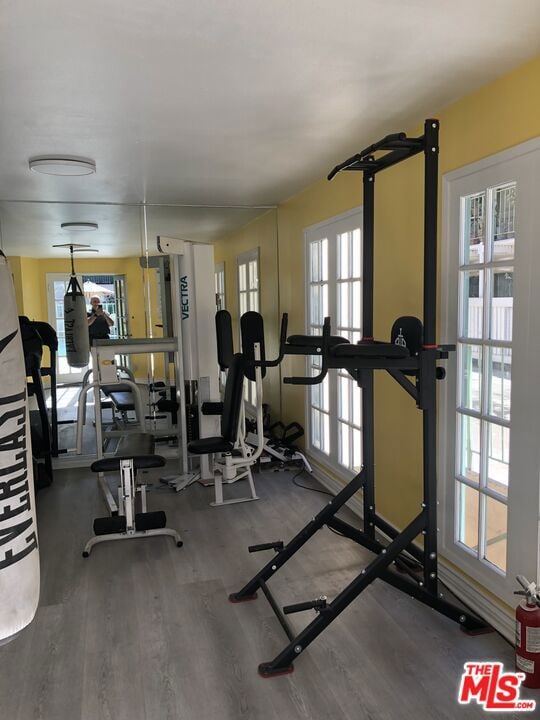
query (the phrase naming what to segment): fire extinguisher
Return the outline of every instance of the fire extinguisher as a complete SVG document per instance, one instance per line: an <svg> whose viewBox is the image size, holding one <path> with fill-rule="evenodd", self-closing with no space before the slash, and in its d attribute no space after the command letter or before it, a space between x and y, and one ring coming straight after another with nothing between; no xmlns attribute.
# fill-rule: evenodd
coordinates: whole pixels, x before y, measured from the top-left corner
<svg viewBox="0 0 540 720"><path fill-rule="evenodd" d="M522 595L525 599L521 601L516 610L516 670L525 674L524 686L531 688L540 688L540 594L535 582L529 582L524 576L520 575L516 578L523 590L515 591L515 595Z"/></svg>

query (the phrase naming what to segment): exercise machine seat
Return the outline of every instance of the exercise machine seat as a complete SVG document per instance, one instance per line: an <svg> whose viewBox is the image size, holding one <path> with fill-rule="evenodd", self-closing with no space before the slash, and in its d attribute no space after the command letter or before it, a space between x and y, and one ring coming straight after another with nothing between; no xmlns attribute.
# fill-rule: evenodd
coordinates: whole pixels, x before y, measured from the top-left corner
<svg viewBox="0 0 540 720"><path fill-rule="evenodd" d="M130 386L126 384L119 383L117 384L105 385L101 386L101 389L106 396L111 399L117 409L121 411L129 411L135 409L133 398L132 390Z"/></svg>
<svg viewBox="0 0 540 720"><path fill-rule="evenodd" d="M166 461L163 457L154 454L154 447L155 445L154 436L146 433L130 433L121 437L113 457L103 458L93 462L90 469L94 472L104 472L117 471L121 460L133 459L135 469L149 469L155 467L163 467Z"/></svg>
<svg viewBox="0 0 540 720"><path fill-rule="evenodd" d="M121 460L132 460L134 469L137 470L144 470L159 467L163 467L166 463L165 459L161 456L157 455L116 455L113 457L100 459L92 463L91 468L92 472L107 472L118 471Z"/></svg>
<svg viewBox="0 0 540 720"><path fill-rule="evenodd" d="M188 445L188 452L201 455L219 452L231 452L237 439L238 427L243 396L243 389L246 363L242 354L236 353L232 359L227 374L221 419L221 435L192 441Z"/></svg>

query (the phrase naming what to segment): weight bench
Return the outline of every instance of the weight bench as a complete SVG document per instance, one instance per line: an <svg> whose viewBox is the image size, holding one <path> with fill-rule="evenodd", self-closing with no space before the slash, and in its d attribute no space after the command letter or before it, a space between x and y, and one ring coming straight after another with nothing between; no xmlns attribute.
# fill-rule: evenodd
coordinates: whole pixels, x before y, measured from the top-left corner
<svg viewBox="0 0 540 720"><path fill-rule="evenodd" d="M86 543L82 556L88 558L94 545L109 541L144 537L163 536L171 536L179 548L183 543L179 534L174 530L166 527L166 514L162 511L147 512L146 497L146 485L138 482L137 471L165 466L165 458L154 454L154 440L153 435L138 433L128 435L121 438L114 457L100 459L91 464L91 471L98 473L120 471L120 484L118 490L118 504L115 503L105 479L100 476L100 481L111 515L94 520L93 527L95 535ZM136 512L137 495L140 495L140 512Z"/></svg>

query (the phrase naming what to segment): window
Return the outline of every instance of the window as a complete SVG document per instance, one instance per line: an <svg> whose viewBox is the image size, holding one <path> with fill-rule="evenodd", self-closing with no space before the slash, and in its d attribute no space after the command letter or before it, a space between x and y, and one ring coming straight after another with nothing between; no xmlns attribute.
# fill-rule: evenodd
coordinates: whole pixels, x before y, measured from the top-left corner
<svg viewBox="0 0 540 720"><path fill-rule="evenodd" d="M259 271L259 248L254 249L243 253L237 256L237 276L238 298L239 317L249 311L254 311L259 312L260 304ZM255 382L246 380L244 387L244 397L246 402L251 406L255 406L256 400L256 391Z"/></svg>
<svg viewBox="0 0 540 720"><path fill-rule="evenodd" d="M307 322L307 333L320 336L325 316L330 316L332 320L332 332L356 343L362 338L361 318L362 314L362 249L361 232L362 214L357 210L306 230ZM359 472L362 460L361 391L346 370L331 370L321 384L309 387L307 395L308 437L309 449L333 467L342 471ZM308 358L308 373L316 376L320 371L320 361L315 355Z"/></svg>
<svg viewBox="0 0 540 720"><path fill-rule="evenodd" d="M217 311L226 309L225 298L225 265L223 262L215 264L215 284L216 306Z"/></svg>
<svg viewBox="0 0 540 720"><path fill-rule="evenodd" d="M259 311L259 251L258 248L241 254L237 257L238 287L238 297L239 317L248 311Z"/></svg>
<svg viewBox="0 0 540 720"><path fill-rule="evenodd" d="M516 182L502 186L487 188L476 194L461 197L461 215L459 283L461 311L458 316L457 339L458 368L457 405L456 500L458 508L454 540L472 552L479 561L489 563L506 573L507 531L507 514L511 420L513 281Z"/></svg>
<svg viewBox="0 0 540 720"><path fill-rule="evenodd" d="M540 217L536 199L539 190L534 168L540 166L540 143L533 141L449 174L444 179L444 191L443 342L456 341L456 353L451 353L441 406L441 449L444 460L441 469L444 486L442 514L442 553L508 604L513 603L514 576L519 573L536 578L538 555L538 512L540 468L536 450L540 395L536 381L536 339L540 330L538 314L530 311L538 304L536 268L540 267L540 250L535 236Z"/></svg>

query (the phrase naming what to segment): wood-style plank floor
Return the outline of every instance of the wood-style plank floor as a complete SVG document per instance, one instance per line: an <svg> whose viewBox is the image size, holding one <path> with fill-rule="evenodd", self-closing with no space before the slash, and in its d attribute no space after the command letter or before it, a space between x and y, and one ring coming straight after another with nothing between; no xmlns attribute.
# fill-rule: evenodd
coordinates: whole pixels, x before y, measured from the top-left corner
<svg viewBox="0 0 540 720"><path fill-rule="evenodd" d="M16 640L0 648L0 717L6 720L423 720L485 717L479 706L459 706L455 697L464 661L492 658L512 667L513 649L496 633L471 638L461 633L455 624L381 582L375 582L297 660L294 674L264 681L255 670L259 662L272 659L285 644L285 636L264 598L236 605L227 602L227 593L239 589L269 557L268 552L250 556L245 548L250 544L290 538L329 499L323 495L293 486L289 472L255 475L260 501L211 509L212 489L195 485L178 495L158 485L149 494L149 509L165 509L169 526L180 531L185 545L177 549L170 538L153 538L98 545L86 561L80 553L91 532L93 518L105 514L94 476L87 470L57 471L55 484L37 495L42 571L41 601L35 620ZM282 605L323 595L333 598L371 557L368 552L324 528L271 581ZM300 630L313 616L311 612L295 615L292 623Z"/></svg>

